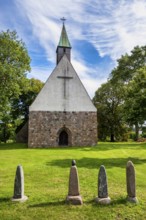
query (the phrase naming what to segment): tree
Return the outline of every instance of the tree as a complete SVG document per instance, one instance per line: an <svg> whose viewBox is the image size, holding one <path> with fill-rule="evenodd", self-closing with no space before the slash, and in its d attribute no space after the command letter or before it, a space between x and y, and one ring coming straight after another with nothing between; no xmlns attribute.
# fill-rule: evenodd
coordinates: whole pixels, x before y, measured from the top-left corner
<svg viewBox="0 0 146 220"><path fill-rule="evenodd" d="M123 121L123 116L122 112L123 106L123 102L124 92L123 87L117 84L116 85L111 83L111 81L108 81L108 82L104 84L97 90L93 99L94 104L97 106L98 127L99 139L104 140L108 137L109 137L112 142L116 139L121 139L125 131L125 127Z"/></svg>
<svg viewBox="0 0 146 220"><path fill-rule="evenodd" d="M125 105L124 109L125 119L130 125L135 125L136 136L136 140L138 139L139 129L139 125L145 121L146 120L146 116L145 112L146 106L145 98L146 94L145 85L146 60L146 46L142 46L142 47L137 46L132 50L130 55L126 54L121 57L118 61L118 64L116 68L112 71L111 76L111 81L114 85L116 83L121 84L121 87L125 88L125 96L123 100L123 101Z"/></svg>
<svg viewBox="0 0 146 220"><path fill-rule="evenodd" d="M44 83L37 79L31 78L32 79L27 79L25 87L23 92L19 96L18 98L14 98L11 103L12 109L11 113L12 115L13 120L17 121L18 130L27 122L29 115L29 107L32 103L36 97L37 95L40 91L44 84Z"/></svg>
<svg viewBox="0 0 146 220"><path fill-rule="evenodd" d="M23 126L27 121L29 116L29 112L28 109L31 104L41 89L43 87L44 83L37 79L31 78L33 79L26 79L26 83L24 89L18 98L12 98L10 102L9 109L7 109L7 114L3 113L5 114L2 116L3 121L1 121L0 126L0 140L4 142L6 142L10 137L15 138L15 132L17 133Z"/></svg>
<svg viewBox="0 0 146 220"><path fill-rule="evenodd" d="M129 83L127 87L125 99L124 108L125 116L125 120L129 123L127 124L133 125L133 124L135 125L136 137L135 139L138 140L139 136L139 125L142 125L146 119L146 68L144 67L137 71L137 73Z"/></svg>
<svg viewBox="0 0 146 220"><path fill-rule="evenodd" d="M146 46L141 46L143 47L136 46L131 52L131 53L129 56L126 52L126 54L121 56L121 58L117 60L118 65L117 66L111 73L111 74L110 78L112 79L112 81L118 82L116 81L126 84L128 84L130 80L134 77L138 70L145 66L146 62Z"/></svg>
<svg viewBox="0 0 146 220"><path fill-rule="evenodd" d="M12 121L11 114L11 103L14 98L18 98L21 93L22 95L22 91L23 91L26 84L26 75L29 70L30 72L30 58L27 51L26 47L22 40L19 40L16 32L14 31L9 31L9 30L5 32L0 32L0 120L1 134L5 142L9 135L8 128L10 127Z"/></svg>
<svg viewBox="0 0 146 220"><path fill-rule="evenodd" d="M19 40L17 35L15 31L9 31L5 32L1 32L0 35L0 87L0 101L1 99L0 106L0 110L2 111L9 102L9 100L13 97L17 97L21 94L22 88L25 86L26 74L29 70L30 72L30 58L24 43L20 40Z"/></svg>

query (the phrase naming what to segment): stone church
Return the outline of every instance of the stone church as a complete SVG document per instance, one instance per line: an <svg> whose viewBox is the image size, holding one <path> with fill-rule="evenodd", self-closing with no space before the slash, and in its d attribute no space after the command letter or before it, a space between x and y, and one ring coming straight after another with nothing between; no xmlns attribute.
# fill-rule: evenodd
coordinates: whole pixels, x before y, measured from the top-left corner
<svg viewBox="0 0 146 220"><path fill-rule="evenodd" d="M62 30L59 43L57 47L56 54L56 66L46 82L44 86L32 104L29 108L28 138L28 146L32 148L34 147L65 146L92 146L97 144L97 111L91 100L80 79L73 67L71 63L71 45L68 38L65 26L63 21Z"/></svg>

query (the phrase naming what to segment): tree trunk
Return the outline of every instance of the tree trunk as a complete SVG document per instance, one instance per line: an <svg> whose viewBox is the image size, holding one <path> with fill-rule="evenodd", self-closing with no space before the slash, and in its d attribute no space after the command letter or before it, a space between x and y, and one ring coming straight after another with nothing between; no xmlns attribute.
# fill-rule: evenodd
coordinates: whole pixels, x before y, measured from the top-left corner
<svg viewBox="0 0 146 220"><path fill-rule="evenodd" d="M3 135L4 143L6 143L6 124L4 124Z"/></svg>
<svg viewBox="0 0 146 220"><path fill-rule="evenodd" d="M113 142L115 141L114 136L114 134L111 134L110 140L111 139L110 141Z"/></svg>
<svg viewBox="0 0 146 220"><path fill-rule="evenodd" d="M135 133L136 137L135 135L135 140L136 142L139 138L139 128L138 121L135 125Z"/></svg>

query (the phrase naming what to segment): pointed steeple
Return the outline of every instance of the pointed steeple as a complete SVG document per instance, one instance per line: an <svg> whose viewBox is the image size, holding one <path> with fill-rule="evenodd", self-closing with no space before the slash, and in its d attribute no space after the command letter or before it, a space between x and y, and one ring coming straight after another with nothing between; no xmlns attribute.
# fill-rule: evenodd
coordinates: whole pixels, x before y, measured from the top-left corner
<svg viewBox="0 0 146 220"><path fill-rule="evenodd" d="M71 48L71 45L68 38L66 30L64 23L63 22L62 32L61 33L60 40L58 46L63 47L67 47Z"/></svg>
<svg viewBox="0 0 146 220"><path fill-rule="evenodd" d="M57 55L57 65L61 59L65 53L70 62L71 49L71 45L69 41L65 26L64 24L65 18L60 19L63 21L62 31L61 34L58 46L57 47L56 53Z"/></svg>

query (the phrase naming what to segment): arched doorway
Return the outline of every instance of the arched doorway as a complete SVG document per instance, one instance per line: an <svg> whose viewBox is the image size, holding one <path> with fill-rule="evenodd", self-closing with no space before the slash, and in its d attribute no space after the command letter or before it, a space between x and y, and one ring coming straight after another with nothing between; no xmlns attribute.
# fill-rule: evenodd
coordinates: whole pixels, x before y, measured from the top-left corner
<svg viewBox="0 0 146 220"><path fill-rule="evenodd" d="M67 146L68 144L68 133L64 130L60 132L59 139L59 145L62 146Z"/></svg>

